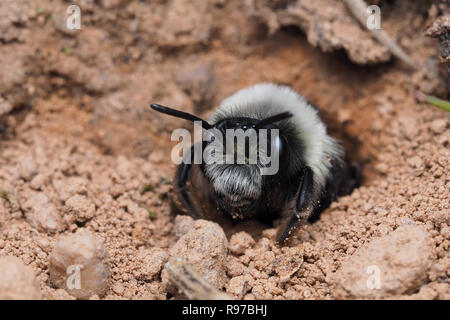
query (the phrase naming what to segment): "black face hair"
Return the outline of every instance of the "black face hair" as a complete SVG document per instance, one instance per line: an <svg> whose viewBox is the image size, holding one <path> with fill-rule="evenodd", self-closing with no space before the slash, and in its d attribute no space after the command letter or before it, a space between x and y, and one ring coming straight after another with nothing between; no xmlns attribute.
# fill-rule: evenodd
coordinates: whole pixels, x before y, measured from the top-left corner
<svg viewBox="0 0 450 320"><path fill-rule="evenodd" d="M172 116L180 118L194 122L195 121L201 121L203 129L211 129L213 126L206 121L194 115L181 111L157 104L151 104L150 106L153 110ZM294 115L290 112L284 112L261 120L256 124L255 129L259 129L276 122L292 117Z"/></svg>

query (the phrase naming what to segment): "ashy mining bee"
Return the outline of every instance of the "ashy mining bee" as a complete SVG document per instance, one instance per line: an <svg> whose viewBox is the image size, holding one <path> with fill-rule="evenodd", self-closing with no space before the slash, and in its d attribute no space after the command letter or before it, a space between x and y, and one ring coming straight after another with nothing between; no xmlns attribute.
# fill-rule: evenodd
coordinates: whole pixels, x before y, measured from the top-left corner
<svg viewBox="0 0 450 320"><path fill-rule="evenodd" d="M360 183L360 172L358 167L347 162L343 147L334 139L327 134L326 127L318 115L318 110L290 88L286 86L264 83L241 90L225 99L212 115L208 122L193 115L152 103L151 108L162 113L192 121L199 121L204 131L223 133L239 129L245 133L250 129L259 134L263 130L278 133L270 134L269 155L278 157L278 170L273 174L263 174L262 169L266 167L259 156L257 163L224 163L211 161L193 162L194 144L185 155L176 172L174 184L180 200L189 214L195 218L209 218L212 210L236 220L254 218L268 221L281 217L286 217L278 232L278 242L283 243L297 227L325 209L338 197L350 193ZM254 148L260 148L261 141L250 142L247 136L244 145L245 160ZM205 151L212 145L211 134L203 134L204 139L199 142ZM220 141L226 150L219 158L231 151L225 147L225 139ZM234 147L232 159L236 160L236 153L241 152Z"/></svg>

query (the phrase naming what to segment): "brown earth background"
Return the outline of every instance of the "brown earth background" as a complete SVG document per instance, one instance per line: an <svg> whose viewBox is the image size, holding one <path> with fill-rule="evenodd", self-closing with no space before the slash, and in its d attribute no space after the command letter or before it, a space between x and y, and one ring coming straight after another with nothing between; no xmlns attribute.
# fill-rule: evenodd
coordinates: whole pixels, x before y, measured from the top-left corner
<svg viewBox="0 0 450 320"><path fill-rule="evenodd" d="M450 129L450 113L413 99L415 90L449 99L448 56L449 5L447 1L373 1L380 6L382 27L423 69L413 70L396 59L362 27L340 0L265 0L156 0L152 1L94 0L72 1L81 7L81 31L65 29L67 1L0 0L0 298L87 299L175 299L185 297L173 284L164 264L172 257L180 257L191 263L210 284L238 299L450 299L450 201ZM352 158L361 162L364 179L361 187L331 205L318 222L301 227L287 247L277 247L274 238L278 221L272 227L253 221L222 227L214 223L175 215L172 204L174 165L170 160L172 130L179 127L191 128L189 123L148 111L152 102L178 107L206 118L225 96L260 81L287 84L319 106L331 132L344 142ZM81 264L81 289L73 290L67 287L67 265ZM380 287L372 290L368 284L372 265L380 274Z"/></svg>

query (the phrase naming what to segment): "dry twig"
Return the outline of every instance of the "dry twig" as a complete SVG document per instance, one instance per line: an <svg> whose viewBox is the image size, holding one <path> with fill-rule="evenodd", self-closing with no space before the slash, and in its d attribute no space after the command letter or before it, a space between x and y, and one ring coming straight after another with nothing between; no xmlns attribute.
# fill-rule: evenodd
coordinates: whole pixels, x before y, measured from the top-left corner
<svg viewBox="0 0 450 320"><path fill-rule="evenodd" d="M418 63L414 62L410 57L384 30L380 29L371 29L370 31L375 38L389 49L392 54L409 66L414 69L420 69L421 67ZM366 24L367 18L367 13L366 11L368 6L366 4L363 0L343 0L346 4L352 13L365 28Z"/></svg>
<svg viewBox="0 0 450 320"><path fill-rule="evenodd" d="M189 299L196 300L232 300L233 298L226 294L214 288L199 275L189 264L184 262L181 258L172 258L166 263L166 267L172 280L177 286Z"/></svg>

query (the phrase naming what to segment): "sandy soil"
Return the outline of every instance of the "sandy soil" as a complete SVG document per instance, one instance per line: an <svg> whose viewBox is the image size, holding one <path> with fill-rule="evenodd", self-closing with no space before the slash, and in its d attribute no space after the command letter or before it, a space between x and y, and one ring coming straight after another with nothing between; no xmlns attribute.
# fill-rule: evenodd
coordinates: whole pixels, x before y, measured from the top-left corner
<svg viewBox="0 0 450 320"><path fill-rule="evenodd" d="M329 6L331 1L213 1L161 0L157 1L81 0L82 30L68 32L64 27L66 5L64 1L1 0L0 9L0 230L0 269L9 271L0 282L0 298L97 299L166 299L183 297L172 283L164 265L170 257L180 256L188 259L208 282L238 299L336 299L385 298L450 299L450 198L450 114L413 99L415 89L449 98L448 67L440 63L441 47L424 32L448 9L443 2L432 7L401 1L380 2L383 27L411 56L432 71L412 71L391 57L390 53L370 37L342 5ZM175 195L171 183L175 168L170 159L170 130L190 124L149 112L148 104L154 102L184 107L188 111L205 116L226 96L248 85L268 81L289 85L319 106L332 132L344 142L352 158L363 164L364 185L332 205L316 223L302 227L286 248L275 245L275 227L252 221L229 227L174 214L171 204ZM62 269L70 260L103 267L101 274L89 275L89 290L81 292L68 290ZM367 268L375 266L382 277L379 289L369 289Z"/></svg>

